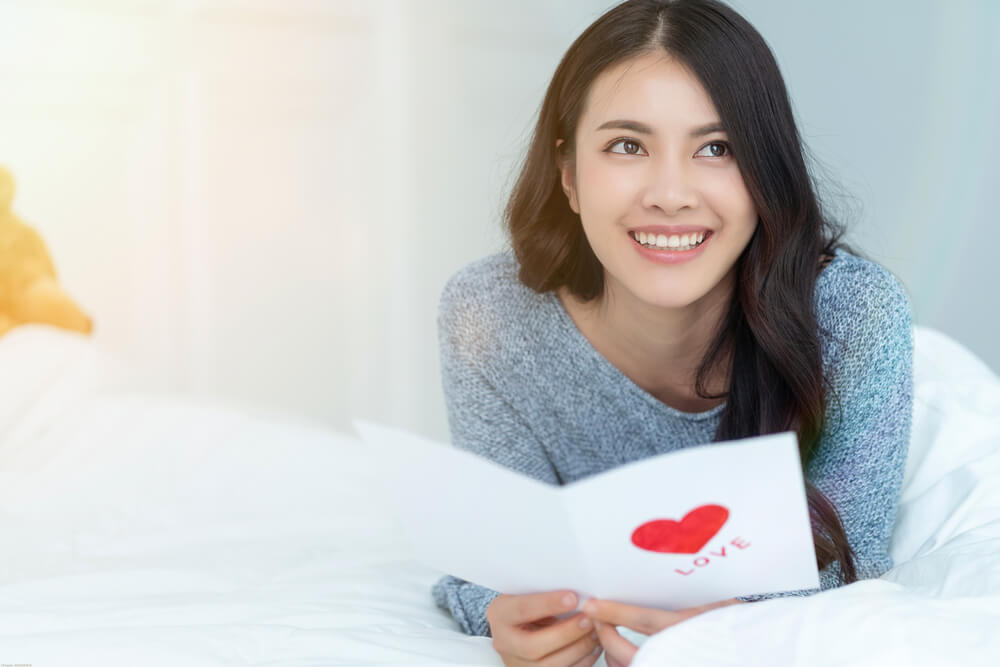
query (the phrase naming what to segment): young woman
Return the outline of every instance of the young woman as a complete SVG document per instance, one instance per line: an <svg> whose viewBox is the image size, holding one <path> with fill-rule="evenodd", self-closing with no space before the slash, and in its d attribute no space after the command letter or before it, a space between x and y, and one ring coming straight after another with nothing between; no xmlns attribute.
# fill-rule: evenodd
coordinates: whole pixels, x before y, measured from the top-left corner
<svg viewBox="0 0 1000 667"><path fill-rule="evenodd" d="M454 274L443 290L438 318L443 383L453 444L540 480L563 485L632 461L690 446L789 430L797 432L823 590L881 575L893 566L888 550L908 448L912 405L912 341L909 297L894 274L842 243L813 190L783 79L766 42L744 18L717 0L630 0L606 12L569 47L548 88L522 170L504 214L512 249L477 261ZM785 595L810 595L816 589L738 598L675 613L595 599L596 610L556 619L578 607L572 590L510 596L448 575L435 584L432 594L468 634L490 636L506 665L592 665L603 647L610 665L627 664L637 649L614 629L621 624L648 635L709 608Z"/></svg>

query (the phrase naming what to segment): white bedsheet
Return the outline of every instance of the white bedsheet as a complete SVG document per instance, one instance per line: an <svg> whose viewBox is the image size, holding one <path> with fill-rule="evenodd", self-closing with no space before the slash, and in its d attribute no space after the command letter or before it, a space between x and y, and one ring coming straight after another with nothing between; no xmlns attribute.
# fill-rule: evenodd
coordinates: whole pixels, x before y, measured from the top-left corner
<svg viewBox="0 0 1000 667"><path fill-rule="evenodd" d="M71 335L28 331L0 344L0 369L43 352L51 360L30 398L8 398L0 422L0 662L38 667L97 665L501 665L488 638L465 636L430 597L430 587L442 573L414 562L385 503L371 492L377 467L357 439L305 421L255 415L216 402L107 390L102 381L106 360ZM918 327L915 432L893 552L899 565L884 577L804 598L774 600L724 608L688 621L646 640L632 665L825 664L996 664L1000 618L1000 382L986 367L947 337ZM3 356L11 339L22 347Z"/></svg>
<svg viewBox="0 0 1000 667"><path fill-rule="evenodd" d="M376 472L358 440L319 426L284 418L255 416L223 405L172 397L101 391L105 362L87 345L53 332L35 330L5 342L23 344L0 361L43 369L47 386L0 417L0 533L0 664L28 663L35 667L71 666L382 665L495 664L489 640L463 636L448 615L434 606L429 588L441 574L415 564L395 537L396 527L378 498L370 494ZM30 365L24 355L46 352L46 363Z"/></svg>

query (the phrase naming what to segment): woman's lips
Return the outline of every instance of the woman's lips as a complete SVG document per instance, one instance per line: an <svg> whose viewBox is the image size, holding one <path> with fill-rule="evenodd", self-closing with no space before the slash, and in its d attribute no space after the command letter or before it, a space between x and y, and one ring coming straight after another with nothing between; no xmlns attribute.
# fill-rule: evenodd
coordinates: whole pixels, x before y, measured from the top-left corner
<svg viewBox="0 0 1000 667"><path fill-rule="evenodd" d="M634 248L636 248L640 255L646 259L662 264L676 264L691 261L702 255L706 247L714 236L714 232L708 231L702 243L693 249L684 251L676 250L672 250L668 248L660 249L654 249L645 247L630 233L628 234Z"/></svg>

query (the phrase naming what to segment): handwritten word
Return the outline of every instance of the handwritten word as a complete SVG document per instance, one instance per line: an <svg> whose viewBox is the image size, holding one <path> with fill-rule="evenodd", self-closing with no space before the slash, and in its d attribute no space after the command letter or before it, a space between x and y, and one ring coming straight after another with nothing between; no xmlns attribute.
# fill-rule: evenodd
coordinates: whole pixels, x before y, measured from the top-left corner
<svg viewBox="0 0 1000 667"><path fill-rule="evenodd" d="M729 545L733 546L741 550L744 550L752 545L738 536L730 541ZM702 568L710 564L711 559L705 556L701 556L692 561L695 568ZM709 555L721 558L727 557L725 545L719 548L719 552L709 551ZM679 569L675 569L676 573L687 576L695 572L694 568L686 571Z"/></svg>

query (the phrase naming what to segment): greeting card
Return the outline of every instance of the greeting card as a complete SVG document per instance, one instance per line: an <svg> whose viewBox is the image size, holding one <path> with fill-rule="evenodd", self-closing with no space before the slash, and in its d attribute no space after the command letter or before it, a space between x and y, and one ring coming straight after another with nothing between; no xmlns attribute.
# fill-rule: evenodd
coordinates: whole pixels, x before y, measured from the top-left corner
<svg viewBox="0 0 1000 667"><path fill-rule="evenodd" d="M583 598L594 597L671 611L744 595L820 587L796 434L792 431L690 447L626 464L562 486L541 482L482 456L388 426L355 419L354 425L366 445L379 450L382 489L395 511L398 527L414 550L412 556L432 568L510 595L571 588Z"/></svg>

